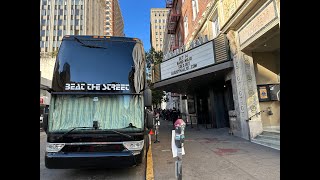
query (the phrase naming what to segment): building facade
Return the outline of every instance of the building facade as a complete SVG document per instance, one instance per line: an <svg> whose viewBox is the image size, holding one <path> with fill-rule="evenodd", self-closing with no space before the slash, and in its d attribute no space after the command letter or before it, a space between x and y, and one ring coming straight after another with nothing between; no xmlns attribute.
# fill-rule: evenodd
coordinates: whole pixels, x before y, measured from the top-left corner
<svg viewBox="0 0 320 180"><path fill-rule="evenodd" d="M174 38L173 42L166 40L163 62L158 67L160 76L155 83L154 88L181 94L186 97L182 106L186 108L187 119L211 128L229 128L232 134L255 142L260 135L266 131L280 133L280 9L280 1L272 0L167 0L167 6L170 10L167 32ZM280 144L276 142L274 147L279 150Z"/></svg>
<svg viewBox="0 0 320 180"><path fill-rule="evenodd" d="M150 13L150 41L151 47L152 47L157 51L162 51L163 48L165 31L167 25L167 21L169 10L170 9L164 8L151 8Z"/></svg>
<svg viewBox="0 0 320 180"><path fill-rule="evenodd" d="M105 8L106 8L105 0L41 0L40 3L40 111L50 103L50 94L45 90L51 87L53 72L55 61L55 56L61 43L62 39L65 35L104 35Z"/></svg>
<svg viewBox="0 0 320 180"><path fill-rule="evenodd" d="M106 5L105 14L104 33L104 35L113 36L125 36L124 31L124 23L120 7L119 1L117 0L105 0Z"/></svg>
<svg viewBox="0 0 320 180"><path fill-rule="evenodd" d="M102 0L40 0L40 52L53 52L57 51L61 43L61 41L64 35L103 35L103 26L105 11L105 2Z"/></svg>

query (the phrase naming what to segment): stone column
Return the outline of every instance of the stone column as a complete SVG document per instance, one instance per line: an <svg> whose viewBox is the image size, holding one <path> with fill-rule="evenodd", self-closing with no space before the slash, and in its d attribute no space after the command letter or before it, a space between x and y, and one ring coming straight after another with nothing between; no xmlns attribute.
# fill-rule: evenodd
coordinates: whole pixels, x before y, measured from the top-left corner
<svg viewBox="0 0 320 180"><path fill-rule="evenodd" d="M232 87L236 114L237 116L235 124L235 130L234 134L243 138L249 139L249 129L250 131L250 137L253 138L262 132L262 124L260 116L253 116L254 115L260 111L259 103L258 98L255 74L253 67L253 61L252 57L244 53L239 50L238 35L236 31L230 30L227 34L227 38L229 39L229 43L234 65L234 69L231 73ZM254 117L248 122L246 120L250 118L252 116Z"/></svg>

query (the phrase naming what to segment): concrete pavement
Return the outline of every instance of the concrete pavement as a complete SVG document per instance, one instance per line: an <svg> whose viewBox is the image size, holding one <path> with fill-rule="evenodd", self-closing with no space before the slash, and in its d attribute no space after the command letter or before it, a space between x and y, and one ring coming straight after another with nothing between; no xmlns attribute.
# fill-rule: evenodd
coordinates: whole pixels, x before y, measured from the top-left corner
<svg viewBox="0 0 320 180"><path fill-rule="evenodd" d="M225 179L236 180L248 179L271 180L280 179L280 151L256 144L250 142L241 138L233 136L228 134L228 129L206 129L200 125L200 130L187 126L185 134L186 138L185 143L185 153L182 162L183 180L207 179ZM174 171L175 167L175 160L172 156L171 147L171 138L172 122L161 120L159 139L161 143L153 143L155 136L152 136L152 148L154 179L157 180L175 180L175 175Z"/></svg>

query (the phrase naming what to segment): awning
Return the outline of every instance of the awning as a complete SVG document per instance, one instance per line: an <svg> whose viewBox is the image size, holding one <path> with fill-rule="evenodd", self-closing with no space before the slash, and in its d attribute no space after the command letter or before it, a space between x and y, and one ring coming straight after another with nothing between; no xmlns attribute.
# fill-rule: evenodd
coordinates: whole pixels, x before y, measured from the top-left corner
<svg viewBox="0 0 320 180"><path fill-rule="evenodd" d="M197 88L198 87L216 83L217 82L224 81L225 76L233 67L233 62L231 61L226 61L218 63L205 67L201 69L190 72L174 77L156 82L153 87L158 90L162 90L170 92L181 93L185 94L194 92Z"/></svg>

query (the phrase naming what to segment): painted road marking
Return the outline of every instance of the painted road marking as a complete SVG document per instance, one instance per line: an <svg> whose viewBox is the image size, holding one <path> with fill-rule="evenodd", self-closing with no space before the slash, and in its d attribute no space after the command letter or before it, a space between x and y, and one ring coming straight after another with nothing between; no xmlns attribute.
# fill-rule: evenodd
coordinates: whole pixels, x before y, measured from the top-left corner
<svg viewBox="0 0 320 180"><path fill-rule="evenodd" d="M172 151L168 149L164 149L166 150L160 150L163 152L167 152Z"/></svg>
<svg viewBox="0 0 320 180"><path fill-rule="evenodd" d="M146 180L154 180L153 166L152 151L151 144L150 142L149 149L147 155L147 160L146 175Z"/></svg>

